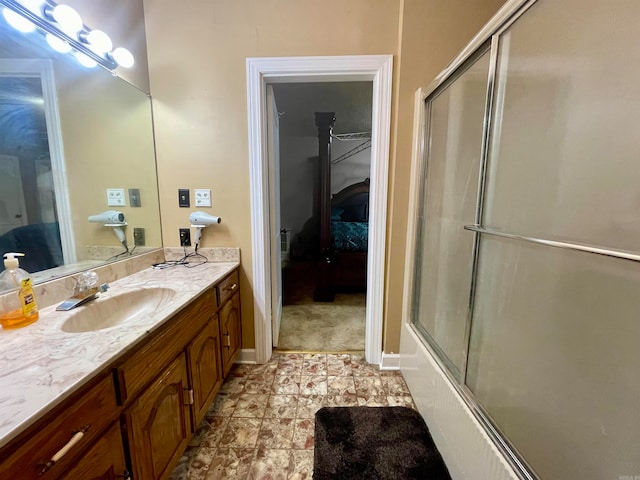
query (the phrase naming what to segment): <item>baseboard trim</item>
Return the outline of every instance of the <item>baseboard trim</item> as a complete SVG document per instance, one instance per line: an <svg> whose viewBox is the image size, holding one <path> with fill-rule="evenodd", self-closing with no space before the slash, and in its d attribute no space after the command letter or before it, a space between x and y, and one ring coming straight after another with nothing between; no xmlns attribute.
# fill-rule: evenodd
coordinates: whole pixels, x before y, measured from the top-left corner
<svg viewBox="0 0 640 480"><path fill-rule="evenodd" d="M382 351L382 358L381 362L379 366L380 370L400 370L400 354L386 353Z"/></svg>
<svg viewBox="0 0 640 480"><path fill-rule="evenodd" d="M241 349L238 355L237 359L235 363L242 364L256 364L256 349Z"/></svg>

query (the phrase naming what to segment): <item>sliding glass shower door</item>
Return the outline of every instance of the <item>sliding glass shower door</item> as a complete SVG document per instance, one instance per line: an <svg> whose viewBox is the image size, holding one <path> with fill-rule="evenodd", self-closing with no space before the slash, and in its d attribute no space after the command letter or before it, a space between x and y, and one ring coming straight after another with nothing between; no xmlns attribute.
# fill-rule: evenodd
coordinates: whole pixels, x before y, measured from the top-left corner
<svg viewBox="0 0 640 480"><path fill-rule="evenodd" d="M473 236L463 230L464 224L475 223L483 128L489 66L489 53L481 51L479 55L471 58L455 77L433 96L428 108L429 128L427 136L427 146L429 161L426 165L422 196L424 200L419 213L419 258L414 281L418 297L413 314L414 324L439 352L457 378L463 369L466 352L466 327L469 310L469 290L472 276Z"/></svg>
<svg viewBox="0 0 640 480"><path fill-rule="evenodd" d="M640 109L640 1L538 0L493 33L491 65L488 52L477 53L474 66L492 74L483 91L490 87L491 100L480 113L463 102L451 102L470 67L464 67L430 94L425 105L427 113L425 171L418 222L417 262L414 285L413 323L476 409L533 476L545 479L617 480L640 477L640 354L640 140L638 116ZM472 159L467 146L473 144L484 149ZM467 197L472 183L474 200Z"/></svg>

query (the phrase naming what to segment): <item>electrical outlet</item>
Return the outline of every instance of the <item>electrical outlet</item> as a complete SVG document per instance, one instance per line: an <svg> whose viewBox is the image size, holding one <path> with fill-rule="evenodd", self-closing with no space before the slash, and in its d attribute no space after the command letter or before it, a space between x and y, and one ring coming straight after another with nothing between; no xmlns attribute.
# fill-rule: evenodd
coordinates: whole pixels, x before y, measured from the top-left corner
<svg viewBox="0 0 640 480"><path fill-rule="evenodd" d="M184 247L188 247L191 246L191 240L190 229L188 228L180 228L179 231L180 241L180 245Z"/></svg>
<svg viewBox="0 0 640 480"><path fill-rule="evenodd" d="M178 199L179 207L190 207L189 189L179 189L178 192Z"/></svg>
<svg viewBox="0 0 640 480"><path fill-rule="evenodd" d="M134 244L136 246L144 246L145 244L145 229L143 228L134 228L133 230Z"/></svg>
<svg viewBox="0 0 640 480"><path fill-rule="evenodd" d="M125 206L125 189L106 189L107 199L107 206Z"/></svg>
<svg viewBox="0 0 640 480"><path fill-rule="evenodd" d="M197 207L211 207L211 189L194 189L195 205Z"/></svg>

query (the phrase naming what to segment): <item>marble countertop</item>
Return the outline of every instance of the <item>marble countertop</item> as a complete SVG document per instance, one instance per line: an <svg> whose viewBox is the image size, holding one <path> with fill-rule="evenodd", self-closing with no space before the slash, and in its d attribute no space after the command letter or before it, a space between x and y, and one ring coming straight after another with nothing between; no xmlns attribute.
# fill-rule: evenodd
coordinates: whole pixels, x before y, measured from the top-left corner
<svg viewBox="0 0 640 480"><path fill-rule="evenodd" d="M12 330L0 330L0 447L4 446L43 415L70 396L114 361L124 354L140 339L161 325L189 302L238 266L237 262L210 262L194 268L187 268L180 266L158 270L149 268L111 283L109 290L90 303L105 301L109 298L135 289L168 288L175 291L174 297L162 301L156 309L141 319L127 320L114 327L82 333L66 333L61 330L62 323L84 306L67 312L55 311L56 305L40 310L40 320L28 326Z"/></svg>

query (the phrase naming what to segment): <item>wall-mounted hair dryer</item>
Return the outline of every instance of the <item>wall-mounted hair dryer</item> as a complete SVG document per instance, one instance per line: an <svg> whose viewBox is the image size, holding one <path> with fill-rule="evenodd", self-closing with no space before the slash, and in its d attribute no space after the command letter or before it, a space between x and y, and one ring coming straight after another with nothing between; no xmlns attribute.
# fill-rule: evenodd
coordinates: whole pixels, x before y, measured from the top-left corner
<svg viewBox="0 0 640 480"><path fill-rule="evenodd" d="M123 213L119 211L113 210L108 210L100 214L88 216L88 220L91 222L98 223L102 223L106 226L111 226L126 225L125 217Z"/></svg>
<svg viewBox="0 0 640 480"><path fill-rule="evenodd" d="M113 227L114 232L127 251L128 249L126 238L123 227L127 225L124 214L122 212L114 210L109 210L96 215L92 215L88 217L89 222L100 223L108 227Z"/></svg>
<svg viewBox="0 0 640 480"><path fill-rule="evenodd" d="M210 215L208 213L200 211L195 211L190 214L189 219L191 226L196 228L194 239L194 242L196 253L199 246L202 234L202 229L210 225L221 224L221 218L216 216Z"/></svg>

